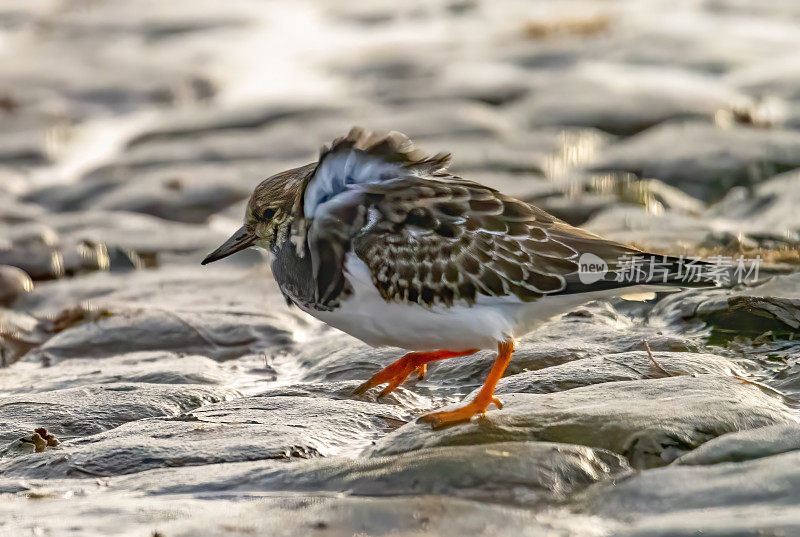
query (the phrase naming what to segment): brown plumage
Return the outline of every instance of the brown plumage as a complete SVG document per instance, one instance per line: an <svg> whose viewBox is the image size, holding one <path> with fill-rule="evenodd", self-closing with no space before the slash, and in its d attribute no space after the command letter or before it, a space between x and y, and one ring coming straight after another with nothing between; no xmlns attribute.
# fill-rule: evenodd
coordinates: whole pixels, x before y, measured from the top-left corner
<svg viewBox="0 0 800 537"><path fill-rule="evenodd" d="M375 286L386 301L405 301L425 305L451 305L459 299L472 304L478 296L514 296L525 302L533 301L545 294L568 292L571 284L577 284L578 259L581 253L591 252L612 265L620 256L642 253L636 249L604 239L568 224L543 211L491 188L453 175L445 170L451 155L441 154L429 158L398 132L380 138L354 128L348 136L335 141L331 148L323 148L319 161L356 148L368 155L403 165L396 176L365 185L356 192L344 194L340 203L330 208L323 223L315 226L309 236L313 254L317 251L316 270L322 302L326 303L348 289L343 274L343 257L350 247L368 265Z"/></svg>

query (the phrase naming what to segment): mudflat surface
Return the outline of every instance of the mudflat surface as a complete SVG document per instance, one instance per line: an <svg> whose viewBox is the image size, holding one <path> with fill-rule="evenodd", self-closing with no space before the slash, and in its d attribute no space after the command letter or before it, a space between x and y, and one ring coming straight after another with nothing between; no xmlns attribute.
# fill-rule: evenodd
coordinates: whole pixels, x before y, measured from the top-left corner
<svg viewBox="0 0 800 537"><path fill-rule="evenodd" d="M800 533L800 413L798 232L800 227L800 7L795 1L633 2L529 2L474 0L439 2L230 1L184 0L166 2L9 0L0 9L0 535L107 536L357 535L562 536L796 535ZM403 131L429 152L451 151L454 171L507 192L609 238L679 255L763 257L761 283L729 290L688 290L647 301L592 302L524 337L498 391L506 406L468 424L436 432L415 418L433 409L459 403L480 386L494 357L489 352L430 365L429 376L377 401L375 391L352 397L354 387L399 356L399 349L373 349L287 306L269 275L265 255L253 250L204 268L198 262L240 225L245 200L256 183L273 173L315 160L317 148L354 126ZM43 426L60 441L37 452L28 438Z"/></svg>

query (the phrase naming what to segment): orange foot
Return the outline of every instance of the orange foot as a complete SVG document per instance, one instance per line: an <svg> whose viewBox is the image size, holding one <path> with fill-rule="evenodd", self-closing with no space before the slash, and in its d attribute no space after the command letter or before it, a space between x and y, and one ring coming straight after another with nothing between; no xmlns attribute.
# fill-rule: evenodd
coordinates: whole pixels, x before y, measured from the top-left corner
<svg viewBox="0 0 800 537"><path fill-rule="evenodd" d="M451 411L443 411L431 413L420 417L421 421L430 423L434 429L446 427L469 421L474 415L483 415L490 404L494 404L498 409L502 409L503 405L493 394L497 383L501 377L511 359L513 351L513 342L500 342L498 346L498 355L488 376L481 390L474 400L464 406Z"/></svg>
<svg viewBox="0 0 800 537"><path fill-rule="evenodd" d="M373 376L354 390L353 394L362 394L371 388L385 383L389 384L379 393L378 398L382 397L392 392L412 373L416 371L419 379L423 378L426 372L428 362L474 354L479 349L469 349L465 351L449 351L415 352L408 353Z"/></svg>
<svg viewBox="0 0 800 537"><path fill-rule="evenodd" d="M501 401L495 397L491 397L488 401L478 401L478 398L460 408L450 411L444 411L436 412L424 415L419 418L421 421L428 422L435 429L446 427L470 421L473 416L478 415L484 415L489 405L494 404L498 409L502 409L503 405Z"/></svg>

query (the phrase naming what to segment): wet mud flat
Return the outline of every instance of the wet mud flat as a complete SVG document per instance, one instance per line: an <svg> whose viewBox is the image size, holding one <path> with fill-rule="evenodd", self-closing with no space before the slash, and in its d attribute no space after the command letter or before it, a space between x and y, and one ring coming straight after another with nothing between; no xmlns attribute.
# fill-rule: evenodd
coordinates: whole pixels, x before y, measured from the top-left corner
<svg viewBox="0 0 800 537"><path fill-rule="evenodd" d="M800 256L800 62L800 8L793 2L561 2L465 1L405 3L182 1L147 5L113 0L98 2L7 2L0 10L0 535L321 535L450 535L523 536L792 535L800 533ZM402 352L369 347L286 306L257 250L204 268L198 262L240 225L245 201L255 183L274 172L315 160L315 149L356 125L405 132L430 152L451 151L454 171L518 197L608 238L678 255L761 258L759 282L726 289L691 289L642 301L590 303L524 337L497 392L506 406L468 424L435 432L415 418L433 409L460 402L480 386L494 356L488 352L432 364L427 377L383 398L351 395L354 388Z"/></svg>

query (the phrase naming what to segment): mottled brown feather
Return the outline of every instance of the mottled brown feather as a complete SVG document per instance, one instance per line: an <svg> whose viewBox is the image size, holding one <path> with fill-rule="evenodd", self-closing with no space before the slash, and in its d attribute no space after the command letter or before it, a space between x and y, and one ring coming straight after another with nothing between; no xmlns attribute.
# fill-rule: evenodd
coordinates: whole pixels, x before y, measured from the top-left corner
<svg viewBox="0 0 800 537"><path fill-rule="evenodd" d="M426 305L451 305L458 301L473 303L482 296L514 298L523 302L531 302L546 294L566 292L578 271L578 258L582 253L590 252L611 263L621 255L635 253L635 249L603 239L571 226L532 206L485 186L448 174L445 169L449 156L441 154L429 158L415 148L407 138L397 133L381 137L356 129L329 148L323 148L321 159L338 151L357 150L404 164L397 177L359 186L341 193L327 203L325 213L314 221L308 235L320 303L330 305L335 302L340 291L345 289L344 263L346 252L351 250L368 266L374 285L385 300L411 302Z"/></svg>
<svg viewBox="0 0 800 537"><path fill-rule="evenodd" d="M370 269L374 283L386 300L404 300L427 304L438 303L449 305L460 299L472 303L480 296L514 296L522 301L533 301L545 294L563 291L567 284L566 276L577 272L578 256L585 251L606 253L605 258L612 259L631 249L586 233L576 233L574 228L541 211L492 189L454 177L433 179L410 176L364 187L365 201L372 212L371 224L353 237L352 248ZM590 240L592 248L579 250L569 244L573 235L585 243Z"/></svg>

